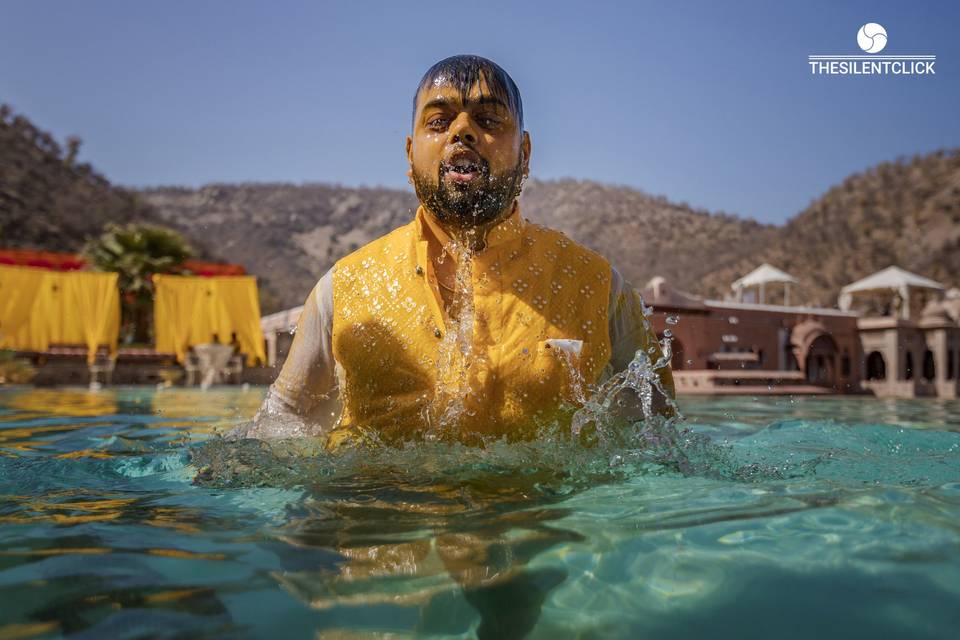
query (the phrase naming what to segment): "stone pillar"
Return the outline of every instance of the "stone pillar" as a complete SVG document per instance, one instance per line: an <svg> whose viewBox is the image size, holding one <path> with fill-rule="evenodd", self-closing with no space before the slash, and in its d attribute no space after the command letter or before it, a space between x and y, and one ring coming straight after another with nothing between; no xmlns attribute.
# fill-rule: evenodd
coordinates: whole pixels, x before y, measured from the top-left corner
<svg viewBox="0 0 960 640"><path fill-rule="evenodd" d="M900 341L896 328L884 330L884 350L882 351L887 363L887 380L891 382L897 382L903 380L903 372Z"/></svg>
<svg viewBox="0 0 960 640"><path fill-rule="evenodd" d="M267 366L272 367L276 366L277 335L275 331L268 331L265 335L267 350Z"/></svg>

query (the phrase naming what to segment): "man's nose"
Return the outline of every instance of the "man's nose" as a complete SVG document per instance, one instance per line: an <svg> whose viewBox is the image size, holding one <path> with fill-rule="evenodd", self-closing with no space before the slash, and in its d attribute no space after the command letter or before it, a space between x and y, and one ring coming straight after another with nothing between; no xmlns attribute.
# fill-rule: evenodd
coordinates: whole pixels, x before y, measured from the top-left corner
<svg viewBox="0 0 960 640"><path fill-rule="evenodd" d="M474 128L474 124L468 113L462 112L454 120L449 130L449 134L451 138L450 143L460 142L466 144L473 144L477 142L477 133Z"/></svg>

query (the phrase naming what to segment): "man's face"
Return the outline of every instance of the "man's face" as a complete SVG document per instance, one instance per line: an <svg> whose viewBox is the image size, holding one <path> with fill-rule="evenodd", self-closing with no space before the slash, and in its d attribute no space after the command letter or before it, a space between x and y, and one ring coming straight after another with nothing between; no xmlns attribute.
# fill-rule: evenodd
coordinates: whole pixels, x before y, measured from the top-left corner
<svg viewBox="0 0 960 640"><path fill-rule="evenodd" d="M529 170L530 144L529 134L522 131L506 104L491 95L482 77L480 82L472 87L464 103L457 88L446 83L425 87L418 96L412 136L407 137L406 146L411 176L419 201L443 223L462 229L478 227L495 221L509 211Z"/></svg>

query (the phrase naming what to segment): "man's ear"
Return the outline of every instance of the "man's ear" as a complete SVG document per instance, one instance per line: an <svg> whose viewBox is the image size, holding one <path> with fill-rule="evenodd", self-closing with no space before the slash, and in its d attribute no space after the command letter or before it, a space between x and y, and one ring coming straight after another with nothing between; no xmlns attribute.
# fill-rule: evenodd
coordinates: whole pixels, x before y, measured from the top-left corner
<svg viewBox="0 0 960 640"><path fill-rule="evenodd" d="M406 175L412 184L412 171L413 167L412 154L412 137L408 135L406 138L406 142L405 146L408 163L408 169Z"/></svg>
<svg viewBox="0 0 960 640"><path fill-rule="evenodd" d="M529 167L531 155L531 139L528 131L523 131L523 139L521 145L521 151L523 155L523 166L522 168L524 176L529 176Z"/></svg>

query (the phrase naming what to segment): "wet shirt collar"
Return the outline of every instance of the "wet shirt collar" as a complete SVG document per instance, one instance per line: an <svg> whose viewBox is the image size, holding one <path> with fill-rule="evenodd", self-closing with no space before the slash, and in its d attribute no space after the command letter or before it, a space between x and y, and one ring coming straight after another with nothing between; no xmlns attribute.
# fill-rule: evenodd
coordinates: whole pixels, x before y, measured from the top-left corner
<svg viewBox="0 0 960 640"><path fill-rule="evenodd" d="M525 224L520 212L519 202L515 200L512 211L508 217L493 227L488 231L482 251L518 240L522 237ZM417 209L414 222L417 239L422 241L429 240L432 236L441 246L445 246L451 242L451 238L433 218L426 211L421 204Z"/></svg>

